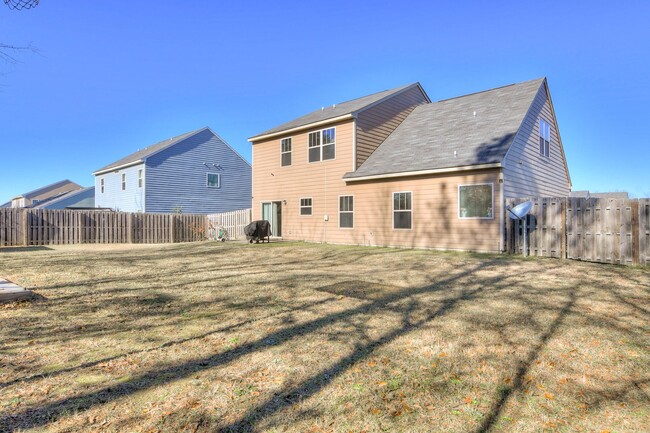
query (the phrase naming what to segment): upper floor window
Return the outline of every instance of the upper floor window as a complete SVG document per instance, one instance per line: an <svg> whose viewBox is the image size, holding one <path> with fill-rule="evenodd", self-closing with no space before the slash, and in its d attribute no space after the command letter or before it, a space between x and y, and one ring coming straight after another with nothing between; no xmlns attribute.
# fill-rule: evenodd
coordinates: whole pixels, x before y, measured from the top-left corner
<svg viewBox="0 0 650 433"><path fill-rule="evenodd" d="M139 169L138 172L138 187L141 188L143 187L143 169Z"/></svg>
<svg viewBox="0 0 650 433"><path fill-rule="evenodd" d="M100 193L104 194L104 178L100 178Z"/></svg>
<svg viewBox="0 0 650 433"><path fill-rule="evenodd" d="M121 178L121 188L123 191L126 190L126 173L122 173Z"/></svg>
<svg viewBox="0 0 650 433"><path fill-rule="evenodd" d="M339 228L354 228L354 196L339 196Z"/></svg>
<svg viewBox="0 0 650 433"><path fill-rule="evenodd" d="M214 188L220 188L221 184L220 179L220 174L216 173L207 173L207 187Z"/></svg>
<svg viewBox="0 0 650 433"><path fill-rule="evenodd" d="M550 125L544 120L540 118L539 127L539 137L540 135L539 143L540 155L548 157L550 156Z"/></svg>
<svg viewBox="0 0 650 433"><path fill-rule="evenodd" d="M290 166L292 163L292 138L286 138L281 140L281 166Z"/></svg>
<svg viewBox="0 0 650 433"><path fill-rule="evenodd" d="M335 159L335 128L330 128L319 131L309 133L309 162L314 162Z"/></svg>
<svg viewBox="0 0 650 433"><path fill-rule="evenodd" d="M312 205L312 198L301 198L300 201L300 215L307 216L312 215L313 206Z"/></svg>
<svg viewBox="0 0 650 433"><path fill-rule="evenodd" d="M458 217L461 219L493 219L493 184L459 185L459 198L458 200L459 204Z"/></svg>
<svg viewBox="0 0 650 433"><path fill-rule="evenodd" d="M412 229L412 192L393 192L393 229Z"/></svg>

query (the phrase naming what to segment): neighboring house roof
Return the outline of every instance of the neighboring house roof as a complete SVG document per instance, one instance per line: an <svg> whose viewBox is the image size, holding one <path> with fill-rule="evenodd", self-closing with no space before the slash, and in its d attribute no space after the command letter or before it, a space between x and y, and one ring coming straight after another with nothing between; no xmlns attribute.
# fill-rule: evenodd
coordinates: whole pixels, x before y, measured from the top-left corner
<svg viewBox="0 0 650 433"><path fill-rule="evenodd" d="M540 88L545 82L544 78L533 80L423 105L417 106L411 113L355 172L348 173L343 177L349 180L394 174L434 171L454 170L461 167L496 166L502 162Z"/></svg>
<svg viewBox="0 0 650 433"><path fill-rule="evenodd" d="M569 197L586 198L601 198L624 199L630 198L627 192L591 192L587 190L581 190L577 191L571 191Z"/></svg>
<svg viewBox="0 0 650 433"><path fill-rule="evenodd" d="M1 206L0 204L0 208L10 208L12 203L11 202L10 200L9 202L3 203Z"/></svg>
<svg viewBox="0 0 650 433"><path fill-rule="evenodd" d="M209 129L207 126L199 129L168 139L162 141L144 148L133 153L110 164L95 171L93 174L97 175L110 170L135 164L144 162L144 159L177 143L183 140L207 129Z"/></svg>
<svg viewBox="0 0 650 433"><path fill-rule="evenodd" d="M53 209L78 208L94 208L94 193L95 187L93 186L70 192L45 200L41 201L32 208Z"/></svg>
<svg viewBox="0 0 650 433"><path fill-rule="evenodd" d="M326 121L335 121L339 118L350 118L363 111L391 97L415 87L419 87L427 100L430 100L418 82L411 84L380 92L320 109L310 113L249 138L249 141L255 141L284 132L303 128Z"/></svg>
<svg viewBox="0 0 650 433"><path fill-rule="evenodd" d="M14 199L21 198L25 198L31 200L45 200L45 199L72 191L77 190L83 187L67 179L65 179L36 189L14 197Z"/></svg>

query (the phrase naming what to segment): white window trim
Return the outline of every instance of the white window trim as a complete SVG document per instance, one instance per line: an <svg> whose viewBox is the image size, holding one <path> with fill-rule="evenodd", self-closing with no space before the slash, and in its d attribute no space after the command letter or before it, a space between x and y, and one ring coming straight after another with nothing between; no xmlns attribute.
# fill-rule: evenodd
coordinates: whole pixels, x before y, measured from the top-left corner
<svg viewBox="0 0 650 433"><path fill-rule="evenodd" d="M100 194L104 194L105 192L105 182L103 177L101 178L100 179Z"/></svg>
<svg viewBox="0 0 650 433"><path fill-rule="evenodd" d="M216 189L220 189L221 187L221 173L207 172L206 173L206 187L209 188ZM217 186L213 186L209 185L209 175L213 174L211 175L217 175L218 177L218 184Z"/></svg>
<svg viewBox="0 0 650 433"><path fill-rule="evenodd" d="M355 200L355 196L352 194L344 194L338 196L338 228L342 230L353 230L354 228L354 222L355 220L354 216L355 212L354 209L356 206ZM353 201L353 210L351 211L341 211L340 206L340 198L342 197L352 197ZM350 213L352 214L353 222L352 227L341 227L341 214L342 212L346 213Z"/></svg>
<svg viewBox="0 0 650 433"><path fill-rule="evenodd" d="M548 142L548 146L543 150L548 151L548 154L540 152L539 153L540 157L550 158L551 136L551 124L543 118L540 117L538 125L538 147L539 145L539 138L543 138L544 140ZM542 123L544 123L548 128L548 140L546 140L546 137L542 135Z"/></svg>
<svg viewBox="0 0 650 433"><path fill-rule="evenodd" d="M280 164L281 167L289 167L293 165L293 143L292 136L288 137L285 137L280 139L280 147L281 151ZM289 139L287 140L291 140L291 150L287 152L283 151L282 145L283 141ZM282 158L285 153L291 154L291 163L287 165L283 165L282 162Z"/></svg>
<svg viewBox="0 0 650 433"><path fill-rule="evenodd" d="M304 217L312 217L314 213L313 210L313 198L311 197L300 197L299 202L299 216ZM302 200L304 199L310 199L311 201L311 206L302 206ZM312 213L308 214L302 214L301 212L303 207L306 208L310 208Z"/></svg>
<svg viewBox="0 0 650 433"><path fill-rule="evenodd" d="M122 191L126 191L126 185L127 187L126 178L126 173L122 173L121 176L121 189Z"/></svg>
<svg viewBox="0 0 650 433"><path fill-rule="evenodd" d="M307 143L308 147L307 158L309 164L315 164L330 161L334 161L337 159L337 155L336 146L338 138L338 134L336 128L337 127L329 127L318 130L314 131L309 131L307 134ZM323 160L322 155L323 157L323 132L330 129L334 129L334 133L335 137L334 143L327 144L329 145L334 144L334 151L335 155L333 159ZM317 133L317 131L320 135L320 145L318 146L320 150L320 159L317 161L309 161L309 151L311 148L309 145L309 135L313 133Z"/></svg>
<svg viewBox="0 0 650 433"><path fill-rule="evenodd" d="M138 169L138 188L141 189L144 187L144 169Z"/></svg>
<svg viewBox="0 0 650 433"><path fill-rule="evenodd" d="M392 228L393 230L406 231L412 231L414 224L414 210L413 212L414 203L413 196L414 196L412 191L394 191L391 195L391 206L392 212L391 210ZM394 218L396 210L394 208L394 195L402 193L411 193L411 228L395 228L395 222ZM397 210L397 212L405 212L407 211L401 210Z"/></svg>
<svg viewBox="0 0 650 433"><path fill-rule="evenodd" d="M458 193L457 204L457 215L458 219L465 220L494 220L495 216L494 197L494 182L486 182L484 183L463 184L459 184L457 189ZM460 214L460 188L464 186L479 186L482 185L491 185L491 199L492 217L462 217Z"/></svg>

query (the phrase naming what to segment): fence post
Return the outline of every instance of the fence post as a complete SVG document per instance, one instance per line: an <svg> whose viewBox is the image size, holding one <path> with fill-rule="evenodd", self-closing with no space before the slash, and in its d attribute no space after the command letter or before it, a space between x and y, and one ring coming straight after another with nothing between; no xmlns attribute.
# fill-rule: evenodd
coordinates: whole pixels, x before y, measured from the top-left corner
<svg viewBox="0 0 650 433"><path fill-rule="evenodd" d="M175 243L176 235L176 215L172 214L170 215L169 224L169 242L171 243Z"/></svg>
<svg viewBox="0 0 650 433"><path fill-rule="evenodd" d="M560 201L561 207L561 228L560 226L561 234L561 259L567 259L567 199L563 197Z"/></svg>
<svg viewBox="0 0 650 433"><path fill-rule="evenodd" d="M639 203L638 199L631 202L631 213L632 237L631 241L632 245L632 264L640 264L640 251L639 244L640 232Z"/></svg>
<svg viewBox="0 0 650 433"><path fill-rule="evenodd" d="M134 243L134 212L133 214L132 212L127 214L127 243L131 243L130 244Z"/></svg>
<svg viewBox="0 0 650 433"><path fill-rule="evenodd" d="M22 211L21 217L22 235L22 244L25 246L29 246L30 239L29 238L29 233L30 231L28 225L29 221L28 214L29 210L24 208L20 210Z"/></svg>

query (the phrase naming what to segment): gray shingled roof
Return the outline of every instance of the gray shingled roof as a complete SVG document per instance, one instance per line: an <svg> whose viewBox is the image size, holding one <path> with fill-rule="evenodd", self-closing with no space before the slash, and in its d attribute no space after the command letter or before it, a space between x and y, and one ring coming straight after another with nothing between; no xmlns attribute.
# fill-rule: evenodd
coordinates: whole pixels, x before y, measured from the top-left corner
<svg viewBox="0 0 650 433"><path fill-rule="evenodd" d="M317 110L251 137L249 141L261 136L276 133L322 121L335 118L341 116L358 112L386 98L415 86L419 86L419 83L412 84L376 93L352 100L337 104Z"/></svg>
<svg viewBox="0 0 650 433"><path fill-rule="evenodd" d="M355 172L347 173L343 178L350 179L361 177L468 166L501 162L510 146L527 112L545 79L542 78L424 105L417 106L410 114Z"/></svg>
<svg viewBox="0 0 650 433"><path fill-rule="evenodd" d="M186 133L160 142L149 146L135 152L110 164L95 171L95 174L120 166L141 161L153 154L177 143L189 137L210 128L204 127L197 130Z"/></svg>
<svg viewBox="0 0 650 433"><path fill-rule="evenodd" d="M81 189L82 187L74 182L67 179L62 180L36 189L22 194L17 197L23 197L29 199L57 189L69 186L71 190Z"/></svg>

